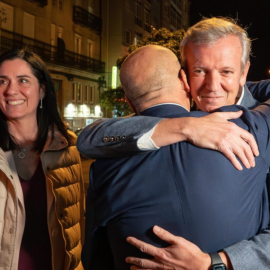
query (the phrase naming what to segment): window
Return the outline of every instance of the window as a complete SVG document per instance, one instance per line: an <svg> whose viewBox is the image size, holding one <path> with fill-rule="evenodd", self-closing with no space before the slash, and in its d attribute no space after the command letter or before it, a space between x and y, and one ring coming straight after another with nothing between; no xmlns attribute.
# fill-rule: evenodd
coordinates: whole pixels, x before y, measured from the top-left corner
<svg viewBox="0 0 270 270"><path fill-rule="evenodd" d="M35 35L35 17L32 15L28 13L24 12L23 19L23 35L31 38L34 39Z"/></svg>
<svg viewBox="0 0 270 270"><path fill-rule="evenodd" d="M6 30L11 31L13 31L13 7L6 4L0 2L0 8L2 11L2 22L1 27ZM5 15L3 14L4 12L5 14Z"/></svg>
<svg viewBox="0 0 270 270"><path fill-rule="evenodd" d="M142 38L142 33L139 33L135 31L134 44L137 45Z"/></svg>
<svg viewBox="0 0 270 270"><path fill-rule="evenodd" d="M83 102L83 103L88 104L89 102L89 94L90 88L89 90L89 85L85 85L84 93Z"/></svg>
<svg viewBox="0 0 270 270"><path fill-rule="evenodd" d="M83 96L82 89L82 84L80 83L73 83L72 88L72 102L80 104L81 103L82 103L83 98L82 94Z"/></svg>
<svg viewBox="0 0 270 270"><path fill-rule="evenodd" d="M63 1L65 0L59 0L59 9L62 10L63 8Z"/></svg>
<svg viewBox="0 0 270 270"><path fill-rule="evenodd" d="M182 1L183 0L173 0L173 1L178 8L181 9Z"/></svg>
<svg viewBox="0 0 270 270"><path fill-rule="evenodd" d="M89 99L90 103L90 104L94 104L95 94L95 86L90 86L90 92L89 96L90 100Z"/></svg>
<svg viewBox="0 0 270 270"><path fill-rule="evenodd" d="M74 83L72 85L72 98L71 96L72 102L76 102L76 91L77 85L78 84Z"/></svg>
<svg viewBox="0 0 270 270"><path fill-rule="evenodd" d="M175 10L175 9L172 5L171 7L171 25L178 30L179 29L181 28L181 16L179 12Z"/></svg>
<svg viewBox="0 0 270 270"><path fill-rule="evenodd" d="M146 8L144 11L144 30L150 33L151 32L150 21L150 15L148 10Z"/></svg>
<svg viewBox="0 0 270 270"><path fill-rule="evenodd" d="M95 88L94 86L86 85L85 84L84 99L84 103L87 104L94 104L95 92Z"/></svg>
<svg viewBox="0 0 270 270"><path fill-rule="evenodd" d="M90 6L88 6L88 12L93 14L93 8Z"/></svg>
<svg viewBox="0 0 270 270"><path fill-rule="evenodd" d="M88 39L87 50L87 57L92 58L93 41L92 41Z"/></svg>
<svg viewBox="0 0 270 270"><path fill-rule="evenodd" d="M170 16L170 12L169 5L165 4L165 14L169 17Z"/></svg>
<svg viewBox="0 0 270 270"><path fill-rule="evenodd" d="M56 28L55 24L51 24L51 45L54 46L55 44L56 29Z"/></svg>
<svg viewBox="0 0 270 270"><path fill-rule="evenodd" d="M58 33L57 34L58 38L61 38L62 40L63 32L63 27L58 26Z"/></svg>
<svg viewBox="0 0 270 270"><path fill-rule="evenodd" d="M136 7L135 20L135 24L136 24L141 27L142 27L142 5L140 1L136 1Z"/></svg>
<svg viewBox="0 0 270 270"><path fill-rule="evenodd" d="M80 54L81 54L81 43L82 37L80 35L76 34L75 35L75 53Z"/></svg>
<svg viewBox="0 0 270 270"><path fill-rule="evenodd" d="M129 30L125 30L125 43L129 45L131 44L131 32Z"/></svg>
<svg viewBox="0 0 270 270"><path fill-rule="evenodd" d="M77 84L77 103L82 103L82 84L78 83Z"/></svg>

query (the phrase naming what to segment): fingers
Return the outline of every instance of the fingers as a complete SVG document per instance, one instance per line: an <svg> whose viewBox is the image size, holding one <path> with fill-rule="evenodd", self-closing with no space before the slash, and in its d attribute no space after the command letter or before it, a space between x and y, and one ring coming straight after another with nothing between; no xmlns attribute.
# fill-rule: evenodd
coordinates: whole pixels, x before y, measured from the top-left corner
<svg viewBox="0 0 270 270"><path fill-rule="evenodd" d="M231 131L231 134L226 135L228 136L220 140L217 150L224 154L238 170L242 170L242 167L239 161L240 160L244 166L248 169L255 166L255 160L254 155L259 155L258 148L256 142L251 134L240 128L235 125L234 127L234 131ZM251 146L250 144L246 142L250 142Z"/></svg>
<svg viewBox="0 0 270 270"><path fill-rule="evenodd" d="M126 260L127 263L133 264L130 268L131 270L144 269L155 269L159 270L166 269L174 269L166 266L156 262L156 261L149 259L144 259L133 257L127 257Z"/></svg>
<svg viewBox="0 0 270 270"><path fill-rule="evenodd" d="M154 256L157 254L158 250L158 248L152 245L148 244L133 237L129 237L125 240L134 246L139 249L143 252L148 254Z"/></svg>
<svg viewBox="0 0 270 270"><path fill-rule="evenodd" d="M129 237L125 240L131 244L139 249L143 252L153 256L155 256L159 254L159 248L156 247L152 245L146 243L134 237ZM172 234L158 226L154 226L153 229L154 233L161 239L173 245L178 243L180 238Z"/></svg>
<svg viewBox="0 0 270 270"><path fill-rule="evenodd" d="M237 170L242 170L243 168L240 163L237 159L235 154L233 153L231 148L229 147L226 148L218 150L224 155L224 156L228 158L228 159L233 165ZM243 161L242 163L244 164Z"/></svg>
<svg viewBox="0 0 270 270"><path fill-rule="evenodd" d="M246 147L245 144L241 144L243 145L243 149L246 155L246 160L240 156L240 152L236 153L236 149L235 151L233 151L240 159L244 165L246 167L245 163L246 165L247 161L249 162L251 166L255 163L254 156L259 156L259 152L257 144L252 134L245 130L236 126L235 128L238 128L240 136L249 146L250 147ZM243 111L239 110L241 111L235 112L222 112L214 113L218 116L228 120L230 119L234 119L238 118L242 115Z"/></svg>
<svg viewBox="0 0 270 270"><path fill-rule="evenodd" d="M246 132L245 132L240 135L242 140L241 142L242 144L242 148L243 152L241 152L238 154L237 152L235 153L242 162L247 169L249 164L252 167L256 166L255 165L255 157L253 156L258 156L259 154L258 147L256 142L254 138L250 133Z"/></svg>
<svg viewBox="0 0 270 270"><path fill-rule="evenodd" d="M255 160L254 156L258 156L259 152L257 144L252 134L245 130L239 127L235 123L228 122L227 128L223 130L225 131L225 136L221 137L218 143L218 148L217 150L224 154L232 163L238 170L242 170L242 167L239 161L240 160L244 166L248 169L255 166ZM229 119L238 118L242 114L242 110L237 112L227 112L213 113L214 117L221 117L224 119Z"/></svg>
<svg viewBox="0 0 270 270"><path fill-rule="evenodd" d="M242 144L246 144L244 145L239 146L237 145L236 147L232 148L232 151L235 155L241 161L244 166L248 169L255 166L255 159L251 150L251 149L248 144L241 142Z"/></svg>
<svg viewBox="0 0 270 270"><path fill-rule="evenodd" d="M161 239L171 244L176 244L178 239L180 238L176 236L167 231L160 227L156 225L153 228L153 232Z"/></svg>
<svg viewBox="0 0 270 270"><path fill-rule="evenodd" d="M250 147L252 151L255 156L258 156L259 154L258 146L255 139L254 139L253 135L246 131L243 131L241 135L241 138L247 142Z"/></svg>

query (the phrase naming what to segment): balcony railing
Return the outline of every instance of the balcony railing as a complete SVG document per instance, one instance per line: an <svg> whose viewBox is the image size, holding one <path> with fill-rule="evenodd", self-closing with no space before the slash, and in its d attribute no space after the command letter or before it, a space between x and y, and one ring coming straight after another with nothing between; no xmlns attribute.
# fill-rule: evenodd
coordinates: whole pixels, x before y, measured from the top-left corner
<svg viewBox="0 0 270 270"><path fill-rule="evenodd" d="M105 73L105 63L95 59L91 58L65 50L63 51L58 51L57 47L34 39L29 38L19 34L1 29L1 51L3 51L14 48L20 48L26 45L32 48L32 50L38 54L45 62L57 64L64 66L83 70L98 73Z"/></svg>
<svg viewBox="0 0 270 270"><path fill-rule="evenodd" d="M101 34L102 26L102 20L98 17L90 13L84 9L78 6L74 6L73 9L73 19L74 23L81 25L82 27L86 27L100 35Z"/></svg>

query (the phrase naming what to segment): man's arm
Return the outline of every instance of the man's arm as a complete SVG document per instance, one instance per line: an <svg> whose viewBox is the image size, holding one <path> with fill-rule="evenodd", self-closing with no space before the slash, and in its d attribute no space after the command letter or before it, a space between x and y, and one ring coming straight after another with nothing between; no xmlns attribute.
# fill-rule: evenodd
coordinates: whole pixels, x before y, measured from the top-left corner
<svg viewBox="0 0 270 270"><path fill-rule="evenodd" d="M199 247L187 240L181 237L176 236L161 228L157 226L154 226L153 230L156 235L161 239L166 242L170 244L170 246L163 248L158 248L152 245L148 244L133 237L128 237L127 241L142 251L154 257L153 259L143 259L134 257L130 257L126 258L126 262L133 264L132 269L170 269L187 270L185 269L194 270L208 270L211 265L211 259L209 254L202 252ZM219 254L221 257L228 270L233 270L232 266L225 252L220 252Z"/></svg>
<svg viewBox="0 0 270 270"><path fill-rule="evenodd" d="M81 154L89 158L94 158L122 157L141 153L146 152L138 148L137 143L139 138L144 134L148 132L156 126L164 118L160 118L141 116L133 116L135 117L104 119L96 121L92 124L84 128L77 140L77 147Z"/></svg>
<svg viewBox="0 0 270 270"><path fill-rule="evenodd" d="M237 169L241 170L243 168L237 158L241 161L246 168L255 166L254 155L258 156L258 149L255 141L252 135L243 129L226 120L228 119L238 118L242 112L237 112L231 113L227 112L225 113L214 113L200 118L192 117L188 117L169 119L165 119L152 117L138 116L127 118L116 118L97 122L85 128L81 133L78 139L77 144L78 150L85 156L91 158L118 157L144 153L155 149L149 149L142 151L138 146L138 140L146 133L154 129L151 139L156 146L160 147L181 141L189 141L197 146L219 151L225 155L233 164Z"/></svg>
<svg viewBox="0 0 270 270"><path fill-rule="evenodd" d="M161 239L169 243L171 245L166 248L158 248L141 241L133 237L128 237L127 241L144 252L154 257L154 259L144 259L132 257L127 257L126 262L134 264L133 269L177 269L182 270L186 269L193 270L208 270L211 264L211 260L209 255L201 251L197 246L181 237L178 237L161 228L155 226L153 229L154 233ZM268 229L248 240L244 240L234 245L227 248L223 251L219 252L223 262L227 266L227 270L236 270L240 269L251 270L257 269L262 270L268 270L270 263L270 230Z"/></svg>
<svg viewBox="0 0 270 270"><path fill-rule="evenodd" d="M232 246L225 248L224 250L228 256L235 270L240 269L252 270L254 269L265 270L269 269L270 265L270 228L255 236L249 240L244 240Z"/></svg>
<svg viewBox="0 0 270 270"><path fill-rule="evenodd" d="M155 258L151 260L132 257L128 257L126 261L134 265L132 269L177 269L182 270L186 269L193 270L208 270L211 264L210 256L200 250L197 246L181 237L178 237L161 228L155 226L153 229L156 235L161 239L169 243L171 245L166 248L158 248L141 241L133 237L128 237L127 241L141 250L146 253L151 255ZM227 270L235 269L236 270L240 269L251 270L257 269L262 270L268 270L270 263L270 230L268 229L248 240L244 240L234 245L227 248L223 251L219 252L222 260L227 267Z"/></svg>

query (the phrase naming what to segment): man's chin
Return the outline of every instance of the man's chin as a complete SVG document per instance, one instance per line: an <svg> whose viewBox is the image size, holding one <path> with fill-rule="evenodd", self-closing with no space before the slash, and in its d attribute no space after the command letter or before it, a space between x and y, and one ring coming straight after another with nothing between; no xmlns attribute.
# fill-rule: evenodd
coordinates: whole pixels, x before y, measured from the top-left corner
<svg viewBox="0 0 270 270"><path fill-rule="evenodd" d="M208 112L212 112L218 109L223 106L226 106L227 104L226 100L224 100L224 98L219 97L221 98L211 99L202 98L199 103L199 99L198 101L197 106L201 111Z"/></svg>
<svg viewBox="0 0 270 270"><path fill-rule="evenodd" d="M200 106L200 110L205 112L209 112L209 113L214 111L218 109L223 106L225 105L219 105L215 104L214 106L214 104L208 105L210 104L206 105Z"/></svg>

